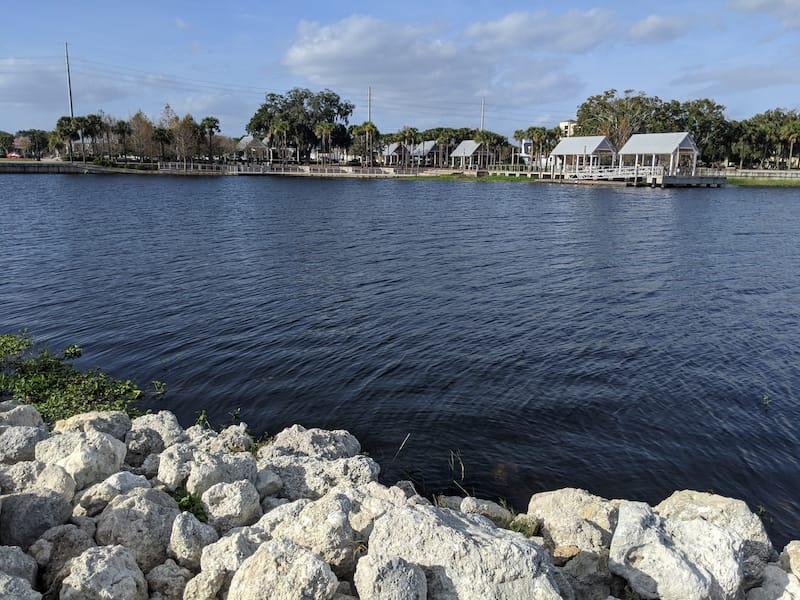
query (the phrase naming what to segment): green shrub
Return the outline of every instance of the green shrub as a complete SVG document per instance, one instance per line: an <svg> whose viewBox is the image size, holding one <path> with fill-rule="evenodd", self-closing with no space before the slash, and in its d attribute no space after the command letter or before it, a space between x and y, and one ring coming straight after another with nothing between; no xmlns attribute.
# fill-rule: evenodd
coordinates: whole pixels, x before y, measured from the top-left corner
<svg viewBox="0 0 800 600"><path fill-rule="evenodd" d="M0 400L12 400L33 405L41 414L46 423L51 426L55 421L92 410L122 410L134 416L140 414L133 404L143 396L141 390L129 380L117 380L98 370L92 369L83 372L75 368L70 361L81 356L81 348L76 345L69 345L61 355L53 355L46 348L35 353L31 337L24 331L19 334L0 334Z"/></svg>
<svg viewBox="0 0 800 600"><path fill-rule="evenodd" d="M172 494L173 498L177 501L180 510L184 512L190 512L201 522L206 523L208 519L207 515L200 499L190 493L184 487L178 487Z"/></svg>

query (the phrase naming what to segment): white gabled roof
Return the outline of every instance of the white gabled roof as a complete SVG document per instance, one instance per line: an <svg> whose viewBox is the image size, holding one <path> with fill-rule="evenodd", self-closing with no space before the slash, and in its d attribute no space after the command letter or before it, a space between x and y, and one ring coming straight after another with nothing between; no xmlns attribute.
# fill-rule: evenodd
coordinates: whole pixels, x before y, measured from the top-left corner
<svg viewBox="0 0 800 600"><path fill-rule="evenodd" d="M450 155L450 157L467 157L472 156L475 152L480 146L480 143L478 143L473 140L465 140L460 143Z"/></svg>
<svg viewBox="0 0 800 600"><path fill-rule="evenodd" d="M677 132L675 133L639 134L634 134L623 147L619 152L620 155L666 155L671 154L679 149L699 153L699 152L691 136L688 132Z"/></svg>
<svg viewBox="0 0 800 600"><path fill-rule="evenodd" d="M606 136L576 136L561 139L557 145L549 155L554 156L593 155L603 153L615 153L615 149Z"/></svg>
<svg viewBox="0 0 800 600"><path fill-rule="evenodd" d="M396 154L401 144L397 142L393 142L388 145L383 152L383 156L387 157Z"/></svg>
<svg viewBox="0 0 800 600"><path fill-rule="evenodd" d="M245 135L237 144L236 149L239 151L246 150L252 148L260 149L261 148L266 148L266 145L262 142L256 139L255 139L253 135Z"/></svg>
<svg viewBox="0 0 800 600"><path fill-rule="evenodd" d="M419 157L426 156L433 150L436 145L436 140L428 140L420 143L415 146L412 152L412 156Z"/></svg>

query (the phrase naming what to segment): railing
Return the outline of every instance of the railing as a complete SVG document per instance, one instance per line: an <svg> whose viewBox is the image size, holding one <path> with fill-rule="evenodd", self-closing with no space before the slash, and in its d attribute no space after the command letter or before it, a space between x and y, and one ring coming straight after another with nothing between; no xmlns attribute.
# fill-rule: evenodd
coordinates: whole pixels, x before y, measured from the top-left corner
<svg viewBox="0 0 800 600"><path fill-rule="evenodd" d="M158 171L176 171L202 173L202 172L211 173L227 173L232 165L208 163L178 162L158 162Z"/></svg>
<svg viewBox="0 0 800 600"><path fill-rule="evenodd" d="M800 179L800 170L796 169L788 170L758 169L724 169L698 168L698 174L705 176L713 176L733 178L752 179Z"/></svg>
<svg viewBox="0 0 800 600"><path fill-rule="evenodd" d="M662 176L666 173L662 166L651 167L653 166L595 166L593 167L584 167L571 171L564 171L563 176L567 179L627 179Z"/></svg>

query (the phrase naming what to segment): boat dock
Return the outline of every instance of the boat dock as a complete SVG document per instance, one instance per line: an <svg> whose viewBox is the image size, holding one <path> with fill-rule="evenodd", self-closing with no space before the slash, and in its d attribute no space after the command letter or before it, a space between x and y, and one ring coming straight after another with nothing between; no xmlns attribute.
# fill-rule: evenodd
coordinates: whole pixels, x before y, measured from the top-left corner
<svg viewBox="0 0 800 600"><path fill-rule="evenodd" d="M515 169L503 166L486 169L485 174L493 176L524 177L533 178L543 182L594 185L616 185L634 187L684 188L689 187L723 187L727 180L725 176L717 175L669 175L662 167L606 167L590 166L568 171Z"/></svg>

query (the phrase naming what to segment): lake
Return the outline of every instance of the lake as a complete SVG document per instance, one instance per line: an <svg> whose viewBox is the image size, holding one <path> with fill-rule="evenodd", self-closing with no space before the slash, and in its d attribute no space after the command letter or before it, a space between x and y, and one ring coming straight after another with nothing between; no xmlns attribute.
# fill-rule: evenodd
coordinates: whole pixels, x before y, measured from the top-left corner
<svg viewBox="0 0 800 600"><path fill-rule="evenodd" d="M167 393L146 406L173 410L188 427L204 409L213 425L229 424L237 414L256 434L273 434L288 425L349 429L381 466L386 482L411 478L425 494L460 488L489 499L504 498L523 512L532 493L566 486L586 488L595 494L657 503L676 489L690 488L741 498L761 512L777 546L800 536L800 402L800 189L744 188L663 190L538 184L387 180L330 180L259 177L181 178L137 176L0 175L0 334L24 328L55 351L73 342L84 347L80 367L97 367L152 391L154 380L165 382Z"/></svg>

